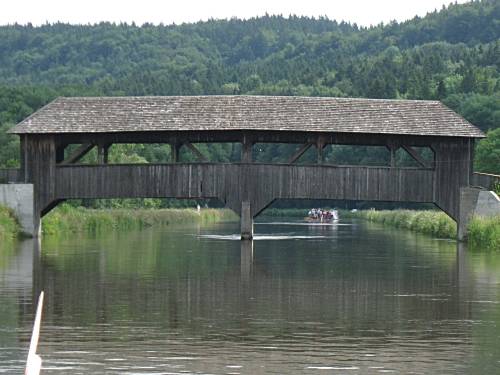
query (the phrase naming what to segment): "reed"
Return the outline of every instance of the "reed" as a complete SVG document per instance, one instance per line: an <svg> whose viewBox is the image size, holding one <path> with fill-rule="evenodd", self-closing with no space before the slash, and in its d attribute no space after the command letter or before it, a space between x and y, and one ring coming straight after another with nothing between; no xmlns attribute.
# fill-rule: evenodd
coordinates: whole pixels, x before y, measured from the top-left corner
<svg viewBox="0 0 500 375"><path fill-rule="evenodd" d="M18 236L20 228L17 220L14 215L12 211L6 207L0 206L0 240L10 239Z"/></svg>
<svg viewBox="0 0 500 375"><path fill-rule="evenodd" d="M163 226L167 225L197 222L202 223L211 223L215 222L236 220L237 216L232 211L225 209L202 209L199 214L195 209L138 209L134 210L128 209L90 209L66 205L62 204L42 220L42 229L44 234L50 234L84 232L101 232L111 230L123 230L140 229L153 226Z"/></svg>
<svg viewBox="0 0 500 375"><path fill-rule="evenodd" d="M469 231L468 238L470 248L476 250L500 251L500 215L488 218L482 217L473 217L468 227Z"/></svg>
<svg viewBox="0 0 500 375"><path fill-rule="evenodd" d="M363 210L351 214L350 216L362 218L374 222L399 228L403 228L430 235L441 238L456 238L456 225L454 221L443 212L427 210L420 211L408 210L383 210L379 211L373 210Z"/></svg>

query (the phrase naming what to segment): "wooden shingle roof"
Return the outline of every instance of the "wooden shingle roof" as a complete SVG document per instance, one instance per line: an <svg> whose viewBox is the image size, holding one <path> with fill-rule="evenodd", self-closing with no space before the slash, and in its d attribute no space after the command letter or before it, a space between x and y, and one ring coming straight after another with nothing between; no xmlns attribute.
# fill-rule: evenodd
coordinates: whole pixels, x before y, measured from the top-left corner
<svg viewBox="0 0 500 375"><path fill-rule="evenodd" d="M13 128L10 132L18 134L61 133L98 133L164 131L204 131L245 130L331 132L466 137L485 137L481 131L438 101L394 100L272 96L166 96L158 97L61 97L48 104Z"/></svg>

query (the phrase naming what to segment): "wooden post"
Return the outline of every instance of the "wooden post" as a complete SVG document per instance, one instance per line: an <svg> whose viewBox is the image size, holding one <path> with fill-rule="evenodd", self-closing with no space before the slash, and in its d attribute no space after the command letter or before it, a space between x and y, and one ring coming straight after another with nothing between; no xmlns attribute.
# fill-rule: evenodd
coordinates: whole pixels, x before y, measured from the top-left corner
<svg viewBox="0 0 500 375"><path fill-rule="evenodd" d="M170 142L171 152L171 162L174 163L175 163L179 162L180 146L181 146L179 143L175 142L171 143Z"/></svg>
<svg viewBox="0 0 500 375"><path fill-rule="evenodd" d="M249 137L245 135L243 138L242 143L242 147L241 162L244 163L252 163L252 151L253 143L251 139L249 139Z"/></svg>
<svg viewBox="0 0 500 375"><path fill-rule="evenodd" d="M324 160L324 152L325 142L323 138L324 137L319 136L317 140L316 146L317 148L317 163L319 164L323 164Z"/></svg>
<svg viewBox="0 0 500 375"><path fill-rule="evenodd" d="M98 155L97 162L99 164L104 164L104 145L100 144L99 143L97 147L98 151Z"/></svg>
<svg viewBox="0 0 500 375"><path fill-rule="evenodd" d="M103 162L104 164L108 164L109 158L109 149L111 146L111 144L105 144L103 150Z"/></svg>
<svg viewBox="0 0 500 375"><path fill-rule="evenodd" d="M241 240L251 240L253 237L253 217L251 213L251 206L249 201L243 201L241 207L241 219L240 217L241 225Z"/></svg>
<svg viewBox="0 0 500 375"><path fill-rule="evenodd" d="M18 178L18 181L26 183L27 181L27 145L26 146L27 140L27 136L25 135L21 135L20 138L20 166Z"/></svg>
<svg viewBox="0 0 500 375"><path fill-rule="evenodd" d="M386 147L389 149L390 153L390 166L391 168L395 168L396 166L396 152L398 148L399 147L393 144L388 144Z"/></svg>

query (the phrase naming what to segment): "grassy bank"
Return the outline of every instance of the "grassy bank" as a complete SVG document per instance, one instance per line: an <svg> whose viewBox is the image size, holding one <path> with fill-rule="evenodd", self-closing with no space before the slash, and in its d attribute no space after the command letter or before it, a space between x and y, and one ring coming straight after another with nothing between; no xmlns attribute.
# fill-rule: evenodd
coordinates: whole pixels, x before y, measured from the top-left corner
<svg viewBox="0 0 500 375"><path fill-rule="evenodd" d="M135 210L125 209L95 209L77 208L67 205L61 205L43 219L42 228L44 234L50 234L84 232L99 232L111 230L122 230L139 229L152 226L162 226L174 224L191 223L196 222L205 223L236 220L237 216L231 211L226 209L202 209L199 215L195 209L139 209Z"/></svg>
<svg viewBox="0 0 500 375"><path fill-rule="evenodd" d="M4 207L0 205L0 240L5 240L5 239L17 237L19 233L19 225L16 219L11 210Z"/></svg>
<svg viewBox="0 0 500 375"><path fill-rule="evenodd" d="M456 223L444 213L439 211L433 211L427 210L423 211L403 210L383 210L379 211L373 210L366 210L353 213L349 213L354 217L358 217L370 221L392 226L399 228L403 228L430 235L441 238L456 238Z"/></svg>
<svg viewBox="0 0 500 375"><path fill-rule="evenodd" d="M444 213L439 211L387 210L376 211L374 210L367 210L353 213L343 213L341 217L351 216L365 219L369 221L375 222L395 227L407 229L441 238L456 238L456 223ZM476 217L472 219L469 225L468 241L471 249L484 250L493 250L500 251L500 216L490 218L486 218Z"/></svg>
<svg viewBox="0 0 500 375"><path fill-rule="evenodd" d="M500 216L489 218L474 217L469 224L469 243L471 248L483 250L493 250L500 251Z"/></svg>

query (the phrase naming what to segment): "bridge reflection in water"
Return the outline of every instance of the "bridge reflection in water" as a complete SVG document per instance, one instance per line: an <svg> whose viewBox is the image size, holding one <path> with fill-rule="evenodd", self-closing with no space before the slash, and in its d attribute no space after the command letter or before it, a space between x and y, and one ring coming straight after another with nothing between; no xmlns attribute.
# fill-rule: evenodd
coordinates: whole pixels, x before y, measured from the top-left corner
<svg viewBox="0 0 500 375"><path fill-rule="evenodd" d="M256 241L238 241L236 224L194 228L169 228L127 233L111 233L94 236L46 237L41 250L37 241L23 241L19 249L7 252L0 270L0 299L4 302L2 325L4 345L11 349L0 350L0 369L21 370L35 307L32 302L42 288L47 295L40 350L50 374L68 365L76 371L120 373L139 368L167 372L169 366L180 366L184 371L224 372L230 366L242 366L242 373L298 373L309 367L356 367L362 373L376 367L407 373L417 366L427 373L453 373L470 370L481 352L485 357L495 354L493 329L485 329L494 318L500 263L495 266L494 258L467 252L463 245L363 223L327 228L275 223L258 225ZM482 361L484 373L495 364L487 359Z"/></svg>

